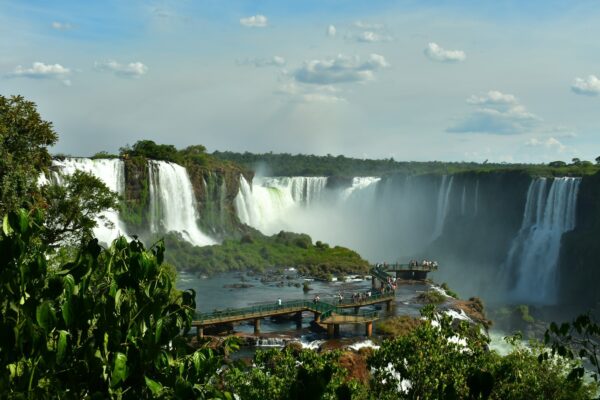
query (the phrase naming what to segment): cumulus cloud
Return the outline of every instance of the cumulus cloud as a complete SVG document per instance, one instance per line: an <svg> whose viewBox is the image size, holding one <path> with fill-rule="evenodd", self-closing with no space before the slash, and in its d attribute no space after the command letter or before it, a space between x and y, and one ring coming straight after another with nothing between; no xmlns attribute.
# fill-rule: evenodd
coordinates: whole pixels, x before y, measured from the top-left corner
<svg viewBox="0 0 600 400"><path fill-rule="evenodd" d="M267 26L268 22L268 20L266 16L259 14L253 16L242 18L240 20L240 24L245 27L258 28L262 28Z"/></svg>
<svg viewBox="0 0 600 400"><path fill-rule="evenodd" d="M424 51L424 53L430 60L440 62L460 62L466 60L466 55L464 51L460 50L447 50L435 43L431 42Z"/></svg>
<svg viewBox="0 0 600 400"><path fill-rule="evenodd" d="M379 33L372 31L363 31L353 36L356 41L368 43L379 42L390 41L391 37L387 35Z"/></svg>
<svg viewBox="0 0 600 400"><path fill-rule="evenodd" d="M63 22L55 21L51 23L51 26L52 28L59 31L64 31L69 30L73 28L71 24Z"/></svg>
<svg viewBox="0 0 600 400"><path fill-rule="evenodd" d="M334 37L336 35L337 31L335 26L333 25L329 25L326 32L328 37Z"/></svg>
<svg viewBox="0 0 600 400"><path fill-rule="evenodd" d="M271 66L280 67L285 66L286 62L285 58L278 56L274 56L270 58L249 58L241 60L237 60L237 65L251 65L257 67L266 67Z"/></svg>
<svg viewBox="0 0 600 400"><path fill-rule="evenodd" d="M387 33L385 28L383 24L378 24L366 23L361 21L357 21L352 24L351 29L345 36L345 38L351 40L364 43L370 43L391 41L392 37Z"/></svg>
<svg viewBox="0 0 600 400"><path fill-rule="evenodd" d="M310 103L326 103L330 104L343 103L347 103L347 100L343 97L339 95L339 90L331 85L317 86L312 85L308 86L300 85L298 83L291 81L293 82L283 82L275 93L281 95L287 95L293 102Z"/></svg>
<svg viewBox="0 0 600 400"><path fill-rule="evenodd" d="M370 30L380 30L384 28L385 27L381 24L373 23L368 23L360 20L353 22L353 26L359 29Z"/></svg>
<svg viewBox="0 0 600 400"><path fill-rule="evenodd" d="M581 95L596 96L600 94L600 79L594 75L590 75L586 78L581 78L577 77L571 87L572 91L577 94Z"/></svg>
<svg viewBox="0 0 600 400"><path fill-rule="evenodd" d="M503 135L520 134L532 129L539 125L540 118L529 112L525 108L514 95L502 93L498 91L490 91L483 95L468 97L467 103L477 107L475 111L454 126L447 129L448 132L459 133L485 133Z"/></svg>
<svg viewBox="0 0 600 400"><path fill-rule="evenodd" d="M529 147L542 147L547 149L551 149L555 150L560 153L564 152L568 148L559 141L559 140L553 137L548 138L544 139L535 138L531 138L525 142L525 145Z"/></svg>
<svg viewBox="0 0 600 400"><path fill-rule="evenodd" d="M125 64L118 63L117 61L111 60L106 62L96 62L95 67L98 71L111 72L120 77L131 78L138 78L147 73L148 67L140 62L132 62Z"/></svg>
<svg viewBox="0 0 600 400"><path fill-rule="evenodd" d="M72 84L68 78L71 73L71 70L59 64L46 64L42 62L34 62L31 67L28 68L18 65L12 73L8 74L8 77L16 78L21 77L35 79L56 79L61 81L66 85Z"/></svg>
<svg viewBox="0 0 600 400"><path fill-rule="evenodd" d="M367 60L362 63L359 57L349 57L340 54L336 58L323 60L312 60L306 61L302 67L295 71L294 77L299 82L310 84L323 85L329 85L338 83L359 82L366 82L374 79L376 70L390 66L383 56L376 54L371 54Z"/></svg>

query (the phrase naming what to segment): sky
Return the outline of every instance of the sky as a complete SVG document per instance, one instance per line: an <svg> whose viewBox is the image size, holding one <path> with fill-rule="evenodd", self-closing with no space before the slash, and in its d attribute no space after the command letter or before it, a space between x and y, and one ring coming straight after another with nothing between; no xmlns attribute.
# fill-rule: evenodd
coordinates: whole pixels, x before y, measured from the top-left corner
<svg viewBox="0 0 600 400"><path fill-rule="evenodd" d="M60 139L52 152L86 157L100 151L114 152L143 138L179 147L203 143L209 150L327 154L415 161L542 162L579 158L593 161L600 153L600 1L510 0L415 1L285 0L174 0L150 1L0 0L0 95L22 95L36 103L44 119L52 121Z"/></svg>

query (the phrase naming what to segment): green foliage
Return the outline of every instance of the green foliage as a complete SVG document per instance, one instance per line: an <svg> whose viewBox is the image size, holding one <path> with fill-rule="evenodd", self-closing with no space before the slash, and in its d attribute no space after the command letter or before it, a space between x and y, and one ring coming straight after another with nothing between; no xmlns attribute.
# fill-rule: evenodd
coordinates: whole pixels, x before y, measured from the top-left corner
<svg viewBox="0 0 600 400"><path fill-rule="evenodd" d="M326 399L341 399L360 398L366 396L365 390L357 385L355 381L346 381L347 371L340 366L339 362L340 352L334 351L320 354L310 350L297 351L291 348L280 350L258 351L254 358L254 367L248 370L231 369L227 371L224 377L227 389L243 399L256 400L268 399L277 400Z"/></svg>
<svg viewBox="0 0 600 400"><path fill-rule="evenodd" d="M271 153L256 154L250 153L220 152L216 151L212 155L220 159L234 162L251 170L266 170L266 174L274 176L331 176L342 177L365 176L379 176L390 173L421 174L446 174L466 172L473 172L486 173L500 171L523 171L534 176L576 176L589 175L598 172L599 167L589 163L580 162L575 164L569 165L561 161L548 164L517 164L495 163L455 162L399 162L392 159L359 159L346 157L342 155L335 156L331 155L323 156L284 153L280 154Z"/></svg>
<svg viewBox="0 0 600 400"><path fill-rule="evenodd" d="M406 315L388 318L387 318L378 322L376 326L376 331L381 334L385 335L394 336L399 336L408 334L414 330L418 325L422 323L420 319Z"/></svg>
<svg viewBox="0 0 600 400"><path fill-rule="evenodd" d="M120 149L120 156L125 158L136 157L142 157L150 159L168 161L177 163L183 161L177 149L172 145L157 144L151 140L140 140L130 147L127 146Z"/></svg>
<svg viewBox="0 0 600 400"><path fill-rule="evenodd" d="M530 314L529 307L526 305L519 305L515 308L519 314L521 319L525 322L529 324L530 324L536 321L535 320Z"/></svg>
<svg viewBox="0 0 600 400"><path fill-rule="evenodd" d="M91 156L91 159L109 159L118 158L119 156L115 154L111 154L105 151L100 151Z"/></svg>
<svg viewBox="0 0 600 400"><path fill-rule="evenodd" d="M202 247L196 247L182 240L176 234L168 234L165 238L165 242L170 250L167 254L167 260L181 269L206 273L213 273L231 270L242 270L249 269L261 271L268 268L296 267L301 274L325 279L328 274L342 275L352 273L366 273L370 265L355 252L346 248L336 246L332 248L325 246L318 247L312 244L311 238L307 235L283 232L270 237L266 237L258 233L249 233L242 236L240 240L225 240L222 244Z"/></svg>
<svg viewBox="0 0 600 400"><path fill-rule="evenodd" d="M37 182L41 172L47 171L52 162L47 147L56 143L57 137L50 122L42 120L36 109L35 103L27 101L22 96L5 97L0 95L0 215L4 215L8 211L14 210L24 205L25 200L32 199L32 194L37 192Z"/></svg>
<svg viewBox="0 0 600 400"><path fill-rule="evenodd" d="M418 296L418 300L424 303L429 304L440 304L446 301L446 300L445 296L438 291L434 290L429 290L429 291L422 293Z"/></svg>
<svg viewBox="0 0 600 400"><path fill-rule="evenodd" d="M446 292L446 294L456 299L460 298L459 297L457 293L451 290L446 282L445 282L441 284L441 288Z"/></svg>
<svg viewBox="0 0 600 400"><path fill-rule="evenodd" d="M562 323L560 326L553 322L545 334L545 344L551 347L551 356L559 355L574 361L577 359L588 365L593 372L592 377L596 382L600 382L600 325L589 316L584 314L579 316L570 323ZM572 378L581 378L584 373L583 367L579 364L575 364L568 375ZM540 361L550 358L547 351L540 356Z"/></svg>
<svg viewBox="0 0 600 400"><path fill-rule="evenodd" d="M187 398L202 398L220 395L212 380L222 361L209 348L191 353L182 333L189 330L195 307L194 291L175 292L172 272L163 264L164 248L161 242L148 251L139 241L128 242L123 238L117 239L109 249L102 249L94 239L80 248L76 260L49 270L46 255L49 249L44 240L44 215L39 211L28 212L22 209L5 217L0 235L0 344L0 389L3 395L13 398L113 398L135 399L156 396Z"/></svg>
<svg viewBox="0 0 600 400"><path fill-rule="evenodd" d="M373 397L380 399L531 399L591 399L598 387L592 383L586 383L578 376L569 376L570 368L577 365L561 357L554 357L537 361L542 349L534 343L531 348L519 347L505 358L487 349L487 337L463 321L456 325L449 317L434 314L429 308L423 312L428 318L407 334L384 342L379 350L375 352L368 362L372 372L371 388Z"/></svg>

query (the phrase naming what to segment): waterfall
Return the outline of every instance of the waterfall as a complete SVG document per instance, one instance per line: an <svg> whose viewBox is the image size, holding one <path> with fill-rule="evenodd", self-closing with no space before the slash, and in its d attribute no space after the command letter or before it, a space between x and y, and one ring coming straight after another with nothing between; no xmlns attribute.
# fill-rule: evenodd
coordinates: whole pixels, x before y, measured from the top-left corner
<svg viewBox="0 0 600 400"><path fill-rule="evenodd" d="M196 206L196 202L191 182L185 168L177 164L163 161L149 161L150 203L150 213L151 229L152 233L169 232L179 232L185 240L196 246L215 245L215 241L201 231L197 223L199 218Z"/></svg>
<svg viewBox="0 0 600 400"><path fill-rule="evenodd" d="M77 158L66 158L63 160L53 160L53 166L57 167L57 172L53 174L52 179L60 186L63 182L63 177L74 174L77 171L87 172L101 180L111 191L116 192L119 196L123 195L125 186L124 177L124 163L118 159L99 159ZM109 244L120 235L126 235L125 227L119 217L117 210L109 210L102 213L102 216L112 225L107 227L100 219L96 219L97 225L93 230L94 235L104 244ZM45 179L40 179L40 183L47 182Z"/></svg>
<svg viewBox="0 0 600 400"><path fill-rule="evenodd" d="M449 205L449 200L453 182L454 176L451 176L449 180L447 175L444 175L439 189L437 203L436 218L431 241L433 241L441 235L443 231L445 220L447 216Z"/></svg>
<svg viewBox="0 0 600 400"><path fill-rule="evenodd" d="M327 177L256 177L251 186L244 177L240 178L240 190L234 201L238 216L242 222L254 227L270 235L288 227L284 219L290 212L317 205L322 198L327 182Z"/></svg>
<svg viewBox="0 0 600 400"><path fill-rule="evenodd" d="M461 200L461 215L463 216L465 215L466 207L466 185L463 185L463 188Z"/></svg>
<svg viewBox="0 0 600 400"><path fill-rule="evenodd" d="M556 178L552 180L548 190L548 180L544 178L532 180L528 190L521 228L517 236L512 242L505 266L511 272L508 279L514 279L512 292L514 300L543 304L554 304L557 300L557 271L562 234L575 228L576 207L580 178Z"/></svg>
<svg viewBox="0 0 600 400"><path fill-rule="evenodd" d="M260 177L255 179L262 187L275 188L283 192L289 192L289 194L295 203L308 206L320 200L323 192L327 184L327 177Z"/></svg>
<svg viewBox="0 0 600 400"><path fill-rule="evenodd" d="M478 214L479 195L479 179L477 179L475 187L474 209L474 215L477 216Z"/></svg>
<svg viewBox="0 0 600 400"><path fill-rule="evenodd" d="M354 193L361 190L366 188L380 181L382 179L379 177L354 177L352 183L350 187L343 190L342 195L342 199L347 199Z"/></svg>

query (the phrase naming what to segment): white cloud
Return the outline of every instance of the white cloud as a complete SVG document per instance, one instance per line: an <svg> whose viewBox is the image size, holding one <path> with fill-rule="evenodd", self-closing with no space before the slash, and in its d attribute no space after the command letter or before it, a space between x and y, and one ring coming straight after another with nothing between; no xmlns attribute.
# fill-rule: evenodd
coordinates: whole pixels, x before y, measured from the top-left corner
<svg viewBox="0 0 600 400"><path fill-rule="evenodd" d="M448 50L444 49L436 43L430 42L424 52L424 53L430 60L440 62L458 62L466 60L466 55L464 51L460 50Z"/></svg>
<svg viewBox="0 0 600 400"><path fill-rule="evenodd" d="M519 104L515 96L510 94L504 94L498 91L493 90L483 95L473 95L467 99L467 103L475 105L479 105L499 107L504 106L513 106Z"/></svg>
<svg viewBox="0 0 600 400"><path fill-rule="evenodd" d="M328 37L333 37L335 36L337 31L335 26L333 25L329 25L326 32Z"/></svg>
<svg viewBox="0 0 600 400"><path fill-rule="evenodd" d="M253 27L262 28L267 26L268 20L266 16L259 14L256 15L240 19L240 23L242 26L249 27Z"/></svg>
<svg viewBox="0 0 600 400"><path fill-rule="evenodd" d="M377 42L391 41L391 37L387 35L382 34L372 31L364 31L360 33L359 33L354 36L355 41L370 43Z"/></svg>
<svg viewBox="0 0 600 400"><path fill-rule="evenodd" d="M514 95L502 93L498 91L490 91L486 94L477 96L472 96L467 99L467 103L478 107L475 111L457 124L447 129L448 132L459 133L485 133L503 135L519 134L533 129L538 126L541 120L535 115L527 111Z"/></svg>
<svg viewBox="0 0 600 400"><path fill-rule="evenodd" d="M529 147L543 147L547 149L551 149L555 150L559 153L563 153L567 148L566 146L562 144L559 140L553 137L546 138L548 139L531 138L525 142L525 145Z"/></svg>
<svg viewBox="0 0 600 400"><path fill-rule="evenodd" d="M133 78L138 78L143 75L147 73L148 67L140 62L131 62L127 64L122 64L112 60L105 62L96 62L95 67L98 71L111 72L118 76L122 77Z"/></svg>
<svg viewBox="0 0 600 400"><path fill-rule="evenodd" d="M63 31L69 30L73 28L71 24L69 23L54 21L53 23L52 21L51 27L56 30Z"/></svg>
<svg viewBox="0 0 600 400"><path fill-rule="evenodd" d="M342 55L338 55L335 59L319 60L312 60L306 61L302 67L295 72L294 77L299 82L310 84L325 85L350 82L366 82L374 79L374 72L378 69L388 67L389 64L382 55L375 54L371 54L366 62L361 62L359 57L349 57Z"/></svg>
<svg viewBox="0 0 600 400"><path fill-rule="evenodd" d="M370 30L380 30L384 28L385 27L381 24L373 23L368 23L358 20L360 21L355 21L353 25L357 28L359 29Z"/></svg>
<svg viewBox="0 0 600 400"><path fill-rule="evenodd" d="M34 62L30 68L26 68L20 65L16 67L13 73L8 74L8 76L13 78L20 77L36 79L54 79L61 80L65 85L70 86L72 82L67 78L71 74L71 70L59 64L46 64L42 62Z"/></svg>
<svg viewBox="0 0 600 400"><path fill-rule="evenodd" d="M330 104L343 103L347 103L346 99L338 94L340 91L336 88L330 85L316 86L300 85L293 81L291 82L283 82L275 93L281 95L288 95L292 101L306 103L326 103Z"/></svg>
<svg viewBox="0 0 600 400"><path fill-rule="evenodd" d="M352 24L351 31L345 35L346 39L364 43L370 43L391 41L392 37L387 33L384 25L380 24L366 23L361 21L357 21Z"/></svg>
<svg viewBox="0 0 600 400"><path fill-rule="evenodd" d="M278 56L274 56L270 58L249 58L242 60L237 60L237 65L251 65L257 67L265 67L272 66L279 67L283 66L287 63L284 57Z"/></svg>
<svg viewBox="0 0 600 400"><path fill-rule="evenodd" d="M574 93L581 95L596 96L600 94L600 79L594 75L590 75L586 78L576 78L571 88Z"/></svg>

